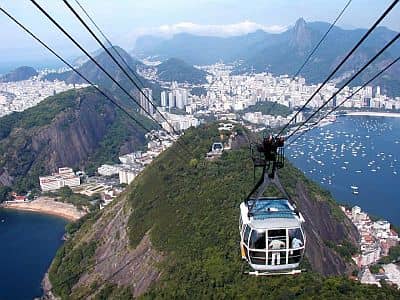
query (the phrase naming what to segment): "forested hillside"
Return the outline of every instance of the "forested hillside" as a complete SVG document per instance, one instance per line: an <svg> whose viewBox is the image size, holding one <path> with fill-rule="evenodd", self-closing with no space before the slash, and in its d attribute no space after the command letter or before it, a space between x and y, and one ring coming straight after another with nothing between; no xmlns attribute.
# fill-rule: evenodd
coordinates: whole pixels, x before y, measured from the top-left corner
<svg viewBox="0 0 400 300"><path fill-rule="evenodd" d="M50 280L53 286L52 291L64 299L82 299L94 294L96 299L127 299L140 295L146 299L185 299L214 298L295 299L398 299L400 293L393 288L362 285L348 279L348 275L354 268L349 259L357 236L355 228L345 217L331 196L309 180L298 170L288 164L280 175L281 180L305 217L308 243L306 259L302 266L309 271L298 276L254 277L242 274L242 263L240 259L238 224L239 205L252 187L252 164L246 148L238 148L239 142L234 143L236 149L223 154L220 160L212 162L205 161L204 156L213 141L219 138L217 127L208 125L197 129L188 130L180 141L192 152L189 157L177 144L160 155L130 186L126 192L109 207L69 228L71 237L58 252L50 270ZM182 160L178 158L178 154L186 157ZM239 132L238 141L243 140Z"/></svg>
<svg viewBox="0 0 400 300"><path fill-rule="evenodd" d="M18 191L26 191L39 185L38 176L49 174L56 171L58 167L66 166L85 169L88 173L93 172L100 164L108 162L116 162L122 150L126 153L143 147L145 142L143 130L130 120L106 99L92 88L72 90L48 98L36 106L21 112L15 112L0 119L0 185L12 186ZM148 124L148 128L152 128L152 123L137 114L141 121ZM131 113L136 114L134 108Z"/></svg>

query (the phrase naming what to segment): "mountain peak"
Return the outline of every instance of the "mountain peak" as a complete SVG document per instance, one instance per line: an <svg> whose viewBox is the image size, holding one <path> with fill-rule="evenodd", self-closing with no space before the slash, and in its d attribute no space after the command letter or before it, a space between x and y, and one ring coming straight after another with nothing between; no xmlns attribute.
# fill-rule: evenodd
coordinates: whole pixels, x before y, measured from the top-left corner
<svg viewBox="0 0 400 300"><path fill-rule="evenodd" d="M301 52L305 52L311 45L311 33L309 28L307 24L303 18L299 18L296 22L294 27L293 30L293 35L290 44L291 46Z"/></svg>
<svg viewBox="0 0 400 300"><path fill-rule="evenodd" d="M306 25L306 22L303 17L301 17L296 21L295 26L295 28L299 28L303 27L303 29Z"/></svg>

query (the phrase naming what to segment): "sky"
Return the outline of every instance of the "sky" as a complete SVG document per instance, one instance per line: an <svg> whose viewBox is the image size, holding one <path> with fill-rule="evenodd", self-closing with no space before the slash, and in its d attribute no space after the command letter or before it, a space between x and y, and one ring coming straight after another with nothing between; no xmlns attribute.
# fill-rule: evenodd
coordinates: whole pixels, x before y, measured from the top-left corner
<svg viewBox="0 0 400 300"><path fill-rule="evenodd" d="M197 0L193 1L181 0L79 0L114 44L120 45L127 50L133 49L136 38L141 35L150 34L169 37L176 33L185 32L203 35L225 36L245 34L260 29L270 32L280 33L293 25L298 18L303 17L307 22L316 21L332 22L341 10L349 0ZM0 0L0 5L41 38L67 58L79 56L80 52L34 6L29 0ZM22 62L30 62L41 61L50 56L33 39L23 32L3 14L0 12L0 68ZM369 27L393 0L353 0L337 25L348 29ZM98 46L64 4L61 0L36 0L42 6L90 51L97 50ZM396 6L381 25L400 32L400 5ZM82 14L74 0L68 0L78 11Z"/></svg>

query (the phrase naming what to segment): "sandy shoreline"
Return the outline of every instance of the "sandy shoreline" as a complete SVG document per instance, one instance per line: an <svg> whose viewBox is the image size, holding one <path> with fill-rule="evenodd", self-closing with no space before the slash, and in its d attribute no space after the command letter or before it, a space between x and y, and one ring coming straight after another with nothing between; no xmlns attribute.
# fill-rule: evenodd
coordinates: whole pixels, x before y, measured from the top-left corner
<svg viewBox="0 0 400 300"><path fill-rule="evenodd" d="M381 112L349 112L345 114L347 115L345 116L369 116L386 117L393 117L400 118L400 113Z"/></svg>
<svg viewBox="0 0 400 300"><path fill-rule="evenodd" d="M67 203L60 202L56 202L53 198L45 197L41 197L31 202L15 203L11 203L3 204L1 207L5 209L11 209L25 211L29 211L61 217L70 221L75 221L83 217L86 213L85 211L81 211L71 204Z"/></svg>

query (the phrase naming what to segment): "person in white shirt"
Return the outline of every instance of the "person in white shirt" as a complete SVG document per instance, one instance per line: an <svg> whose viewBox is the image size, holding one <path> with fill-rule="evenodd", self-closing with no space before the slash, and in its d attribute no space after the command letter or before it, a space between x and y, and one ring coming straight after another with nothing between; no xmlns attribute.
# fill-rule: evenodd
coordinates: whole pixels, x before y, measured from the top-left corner
<svg viewBox="0 0 400 300"><path fill-rule="evenodd" d="M299 239L295 237L294 237L292 241L292 248L295 249L299 248L303 246L303 242Z"/></svg>
<svg viewBox="0 0 400 300"><path fill-rule="evenodd" d="M279 240L272 240L269 244L269 249L272 250L279 250L283 248L285 248L285 244L283 241ZM277 252L272 252L272 260L271 264L273 265L277 264L278 266L280 263L280 251L275 251Z"/></svg>

